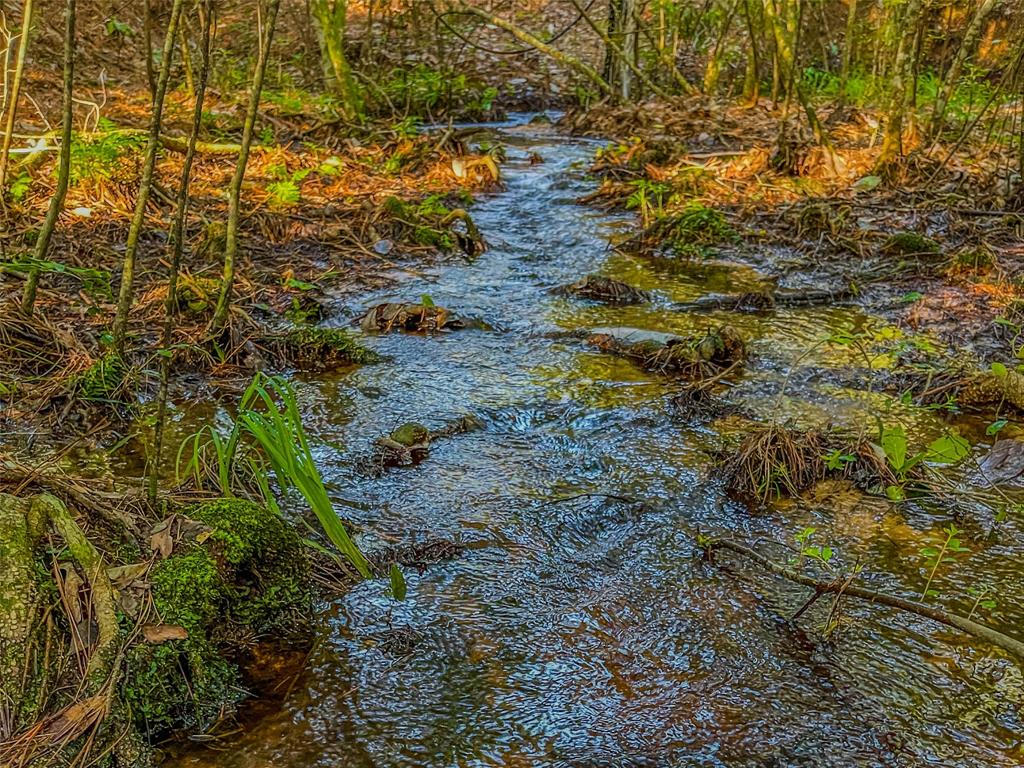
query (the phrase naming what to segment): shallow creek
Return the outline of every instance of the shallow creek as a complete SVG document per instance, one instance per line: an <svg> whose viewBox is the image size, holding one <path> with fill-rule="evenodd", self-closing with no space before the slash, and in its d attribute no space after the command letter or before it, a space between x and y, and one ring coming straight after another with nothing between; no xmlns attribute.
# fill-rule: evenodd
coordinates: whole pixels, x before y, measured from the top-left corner
<svg viewBox="0 0 1024 768"><path fill-rule="evenodd" d="M698 556L695 533L728 534L766 550L810 524L849 561L867 562L866 583L909 592L922 586L921 550L950 518L943 511L899 511L875 500L828 498L754 514L724 497L707 451L728 423L687 424L672 411L673 382L597 352L567 332L611 326L684 333L728 318L751 343L755 362L735 383L733 396L761 418L790 418L801 424L859 424L879 398L828 384L821 371L850 363L847 352L808 351L827 334L862 320L852 308L787 309L763 315L684 314L668 307L706 294L747 290L762 279L749 266L714 261L682 269L617 254L608 247L631 221L574 204L595 185L583 171L596 145L511 123L496 137L508 145L504 192L483 197L472 212L491 248L473 263L448 264L345 306L348 316L379 300L417 300L423 294L461 314L485 319L494 329L368 339L387 362L297 383L310 431L321 443L319 462L343 513L365 532L364 543L408 541L430 534L461 540L469 548L459 559L407 571L409 595L401 604L389 599L382 581L363 583L325 609L319 642L282 708L247 726L244 733L190 750L172 761L177 768L264 768L437 766L1011 766L1022 761L1020 707L1024 689L1020 668L987 647L918 619L862 605L847 607L849 620L837 642L819 643L815 632L822 616L808 614L796 629L784 621L808 594L762 574L708 565ZM409 420L435 428L468 413L483 419L483 429L437 442L423 463L370 478L358 466L376 437ZM981 573L994 582L1008 617L1015 613L1022 582L1006 557L1022 532L1011 520L999 541L980 542L941 586L958 608L969 598L954 598ZM657 302L636 307L606 307L550 294L550 289L589 273L604 274L656 292ZM903 411L926 437L943 428L934 414ZM394 627L415 640L405 656L385 653ZM793 364L798 367L781 397L779 387Z"/></svg>

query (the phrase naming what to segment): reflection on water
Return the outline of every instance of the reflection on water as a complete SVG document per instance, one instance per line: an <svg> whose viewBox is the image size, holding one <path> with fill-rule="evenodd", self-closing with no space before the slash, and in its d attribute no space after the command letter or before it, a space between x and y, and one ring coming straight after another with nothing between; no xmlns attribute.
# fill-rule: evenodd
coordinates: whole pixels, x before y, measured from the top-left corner
<svg viewBox="0 0 1024 768"><path fill-rule="evenodd" d="M726 500L708 470L705 427L685 427L667 402L674 386L621 360L601 356L561 331L621 325L683 334L725 317L676 314L665 306L710 292L747 291L762 281L751 269L711 263L677 271L607 251L616 220L575 206L572 199L592 188L576 169L592 146L519 132L510 140L507 191L483 200L473 214L493 247L473 264L447 267L431 281L410 281L365 303L430 295L436 303L486 319L501 331L469 331L430 338L398 335L372 340L389 362L298 385L311 429L323 441L318 458L334 493L366 535L411 538L429 532L467 542L466 555L408 576L409 596L401 605L388 600L381 582L364 583L325 611L321 641L284 707L236 736L178 757L173 765L227 768L446 766L1008 766L1021 763L1019 706L1024 686L1018 668L989 649L916 619L851 605L841 640L827 645L781 620L807 597L802 590L708 566L695 555L695 532L731 532L747 541L788 540L801 526L814 525L838 548L899 574L869 582L909 589L920 583L919 549L944 516L923 511L895 512L887 505L810 499L755 516ZM730 318L753 342L755 364L735 391L756 412L858 424L872 396L822 386L811 373L784 380L788 366L848 362L847 351L807 354L810 347L857 316L849 309L796 309ZM409 419L437 426L470 411L484 418L486 429L438 443L424 464L370 479L356 472L355 462L376 436ZM590 272L603 273L657 292L662 305L615 308L586 305L550 295L547 289ZM979 544L954 573L962 586L984 571L1012 613L1021 582L998 541ZM395 627L412 628L418 641L411 654L395 659L379 642ZM528 164L531 149L545 157L544 165ZM952 578L939 585L957 594Z"/></svg>

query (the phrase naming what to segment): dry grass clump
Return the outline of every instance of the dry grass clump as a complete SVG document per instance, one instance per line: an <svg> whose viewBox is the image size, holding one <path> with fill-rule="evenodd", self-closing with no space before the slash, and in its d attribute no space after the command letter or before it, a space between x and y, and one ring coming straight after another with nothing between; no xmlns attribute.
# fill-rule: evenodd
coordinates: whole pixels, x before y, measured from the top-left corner
<svg viewBox="0 0 1024 768"><path fill-rule="evenodd" d="M781 497L799 495L825 477L826 469L823 457L826 452L825 434L816 430L801 431L771 423L752 427L748 432L733 455L725 461L726 488L731 495L744 501L765 504Z"/></svg>
<svg viewBox="0 0 1024 768"><path fill-rule="evenodd" d="M16 306L10 304L0 308L0 398L9 399L16 393L19 399L28 398L38 403L44 403L65 390L66 384L91 367L95 361L81 341L68 331L57 326L39 315L27 316Z"/></svg>

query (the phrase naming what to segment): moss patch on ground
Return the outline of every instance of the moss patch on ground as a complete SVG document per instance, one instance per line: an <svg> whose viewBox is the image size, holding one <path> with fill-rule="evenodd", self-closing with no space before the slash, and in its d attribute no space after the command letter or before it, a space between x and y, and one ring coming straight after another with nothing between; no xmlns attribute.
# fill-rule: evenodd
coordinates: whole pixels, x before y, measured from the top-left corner
<svg viewBox="0 0 1024 768"><path fill-rule="evenodd" d="M298 366L319 369L335 368L345 365L374 363L380 361L380 355L361 344L348 330L337 328L299 327L291 330L281 339L280 347L286 358Z"/></svg>

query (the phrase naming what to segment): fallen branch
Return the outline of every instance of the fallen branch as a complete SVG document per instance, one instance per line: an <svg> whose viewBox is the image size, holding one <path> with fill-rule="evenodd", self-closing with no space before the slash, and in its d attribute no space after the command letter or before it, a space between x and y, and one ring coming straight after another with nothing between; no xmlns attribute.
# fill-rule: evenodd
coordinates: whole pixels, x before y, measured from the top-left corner
<svg viewBox="0 0 1024 768"><path fill-rule="evenodd" d="M774 562L751 548L728 540L717 540L706 545L705 550L710 559L717 550L728 550L744 556L769 571L788 580L814 589L818 596L833 593L887 606L911 613L959 630L988 642L1024 660L1024 643L1003 633L962 616L911 600L849 584L847 580L821 581Z"/></svg>

